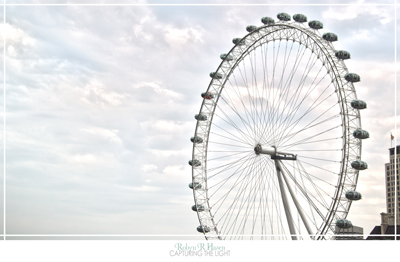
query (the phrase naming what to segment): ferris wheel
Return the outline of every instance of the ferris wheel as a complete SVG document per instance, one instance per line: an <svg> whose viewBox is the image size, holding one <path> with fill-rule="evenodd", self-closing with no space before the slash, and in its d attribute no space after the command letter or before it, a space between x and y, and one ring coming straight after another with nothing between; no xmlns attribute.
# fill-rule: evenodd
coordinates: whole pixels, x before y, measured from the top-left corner
<svg viewBox="0 0 400 262"><path fill-rule="evenodd" d="M361 128L360 110L368 107L364 101L358 99L353 83L360 82L360 76L349 72L343 60L350 59L350 52L334 49L332 42L339 40L336 34L328 33L320 34L318 30L324 28L320 21L307 21L307 17L301 14L290 15L279 12L276 23L270 16L262 18L262 26L247 26L248 33L243 37L233 39L234 47L227 53L221 54L221 63L215 72L210 73L211 81L206 92L200 94L203 98L199 112L195 117L197 121L194 135L191 139L193 144L192 159L188 162L192 167L192 181L188 186L193 190L194 204L191 209L197 213L200 225L196 229L208 239L332 239L339 229L352 227L351 222L347 218L352 201L361 199L361 194L356 189L359 171L369 167L361 158L362 139L369 138L369 133Z"/></svg>

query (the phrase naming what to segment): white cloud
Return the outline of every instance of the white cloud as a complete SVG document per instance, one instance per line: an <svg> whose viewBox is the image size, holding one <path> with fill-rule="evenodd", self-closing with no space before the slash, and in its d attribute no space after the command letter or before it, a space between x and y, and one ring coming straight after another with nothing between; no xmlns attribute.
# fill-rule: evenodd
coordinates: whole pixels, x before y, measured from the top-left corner
<svg viewBox="0 0 400 262"><path fill-rule="evenodd" d="M83 163L93 163L97 161L96 157L92 154L87 154L83 155L77 154L79 155L74 155L70 157L69 156L69 160L72 162Z"/></svg>
<svg viewBox="0 0 400 262"><path fill-rule="evenodd" d="M157 166L153 164L146 164L148 165L144 165L143 164L142 169L144 172L149 172L153 171L157 169Z"/></svg>
<svg viewBox="0 0 400 262"><path fill-rule="evenodd" d="M125 96L112 91L106 91L103 85L103 84L96 80L91 80L84 88L84 97L81 97L81 100L87 103L91 104L91 103L103 105L108 105L117 106L121 104L123 99Z"/></svg>
<svg viewBox="0 0 400 262"><path fill-rule="evenodd" d="M357 18L361 14L367 14L374 18L379 17L379 21L383 24L389 23L392 19L392 14L390 9L378 7L368 8L358 5L347 5L345 6L338 6L332 7L327 10L323 12L323 17L327 19L338 20L351 20Z"/></svg>
<svg viewBox="0 0 400 262"><path fill-rule="evenodd" d="M163 174L170 176L176 176L185 175L185 174L187 170L185 170L184 166L177 165L175 166L168 166L163 169Z"/></svg>
<svg viewBox="0 0 400 262"><path fill-rule="evenodd" d="M131 190L137 192L156 192L161 190L161 188L152 186L145 186L135 187L121 186L121 188Z"/></svg>
<svg viewBox="0 0 400 262"><path fill-rule="evenodd" d="M135 89L142 88L150 88L154 90L157 94L162 96L163 99L168 100L174 100L174 101L178 100L182 98L182 95L172 90L165 88L161 82L145 82L143 83L136 84L133 86Z"/></svg>
<svg viewBox="0 0 400 262"><path fill-rule="evenodd" d="M187 151L183 150L163 150L153 149L149 149L149 152L154 155L159 157L163 157L178 156L187 155Z"/></svg>
<svg viewBox="0 0 400 262"><path fill-rule="evenodd" d="M183 46L188 44L188 42L193 43L199 43L203 42L202 37L203 39L203 31L201 28L197 27L192 27L180 29L181 28L176 28L169 26L165 29L165 39L167 43L171 46L175 48L180 48Z"/></svg>
<svg viewBox="0 0 400 262"><path fill-rule="evenodd" d="M1 38L5 37L6 39L6 45L15 48L14 46L33 46L36 44L36 40L28 35L24 30L8 23L4 24L0 24L0 30L5 33L4 34ZM3 47L3 41L0 42L0 47Z"/></svg>
<svg viewBox="0 0 400 262"><path fill-rule="evenodd" d="M120 144L122 143L122 141L120 137L118 135L119 130L111 130L103 128L93 127L94 128L82 129L81 131L89 134L94 135L107 140Z"/></svg>

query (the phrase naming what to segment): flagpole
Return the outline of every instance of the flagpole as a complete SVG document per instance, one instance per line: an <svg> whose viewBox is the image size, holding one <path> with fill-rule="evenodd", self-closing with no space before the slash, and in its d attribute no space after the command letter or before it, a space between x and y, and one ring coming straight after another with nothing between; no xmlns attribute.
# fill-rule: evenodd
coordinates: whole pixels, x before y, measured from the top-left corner
<svg viewBox="0 0 400 262"><path fill-rule="evenodd" d="M394 137L391 132L391 149L393 147L392 144Z"/></svg>

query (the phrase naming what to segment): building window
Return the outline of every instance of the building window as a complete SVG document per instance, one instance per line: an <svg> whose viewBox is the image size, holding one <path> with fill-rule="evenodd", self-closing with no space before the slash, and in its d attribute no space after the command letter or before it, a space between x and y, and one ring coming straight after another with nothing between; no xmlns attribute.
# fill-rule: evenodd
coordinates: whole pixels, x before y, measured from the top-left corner
<svg viewBox="0 0 400 262"><path fill-rule="evenodd" d="M391 199L389 197L388 202L391 202ZM390 207L390 204L389 205Z"/></svg>
<svg viewBox="0 0 400 262"><path fill-rule="evenodd" d="M387 170L389 171L389 166L387 166Z"/></svg>
<svg viewBox="0 0 400 262"><path fill-rule="evenodd" d="M388 209L388 213L391 213L391 209Z"/></svg>
<svg viewBox="0 0 400 262"><path fill-rule="evenodd" d="M388 181L390 181L390 177L388 175L387 180Z"/></svg>

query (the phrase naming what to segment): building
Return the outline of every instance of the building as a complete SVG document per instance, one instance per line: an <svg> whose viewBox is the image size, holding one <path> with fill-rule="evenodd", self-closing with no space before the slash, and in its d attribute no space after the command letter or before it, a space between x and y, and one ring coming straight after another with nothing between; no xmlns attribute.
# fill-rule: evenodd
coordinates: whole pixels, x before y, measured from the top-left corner
<svg viewBox="0 0 400 262"><path fill-rule="evenodd" d="M389 149L390 162L385 164L386 180L385 179L386 189L386 213L390 216L396 217L396 224L400 224L400 204L399 175L398 167L400 156L400 146L396 146L396 153L394 147Z"/></svg>
<svg viewBox="0 0 400 262"><path fill-rule="evenodd" d="M396 235L396 239L400 239L399 234L400 236L400 201L399 178L399 171L398 171L400 159L400 146L396 146L396 148L389 148L389 156L390 162L385 164L385 168L386 202L386 213L384 212L381 213L381 226L375 226L366 240L394 240Z"/></svg>
<svg viewBox="0 0 400 262"><path fill-rule="evenodd" d="M349 228L340 228L336 226L335 229L335 240L363 240L363 227L353 226Z"/></svg>
<svg viewBox="0 0 400 262"><path fill-rule="evenodd" d="M385 212L381 213L381 225L379 226L375 226L368 237L367 236L366 240L392 240L396 239L394 237L397 232L397 234L396 240L400 239L399 233L400 235L400 225L397 225L397 227L395 231L394 219L394 215L389 215Z"/></svg>

